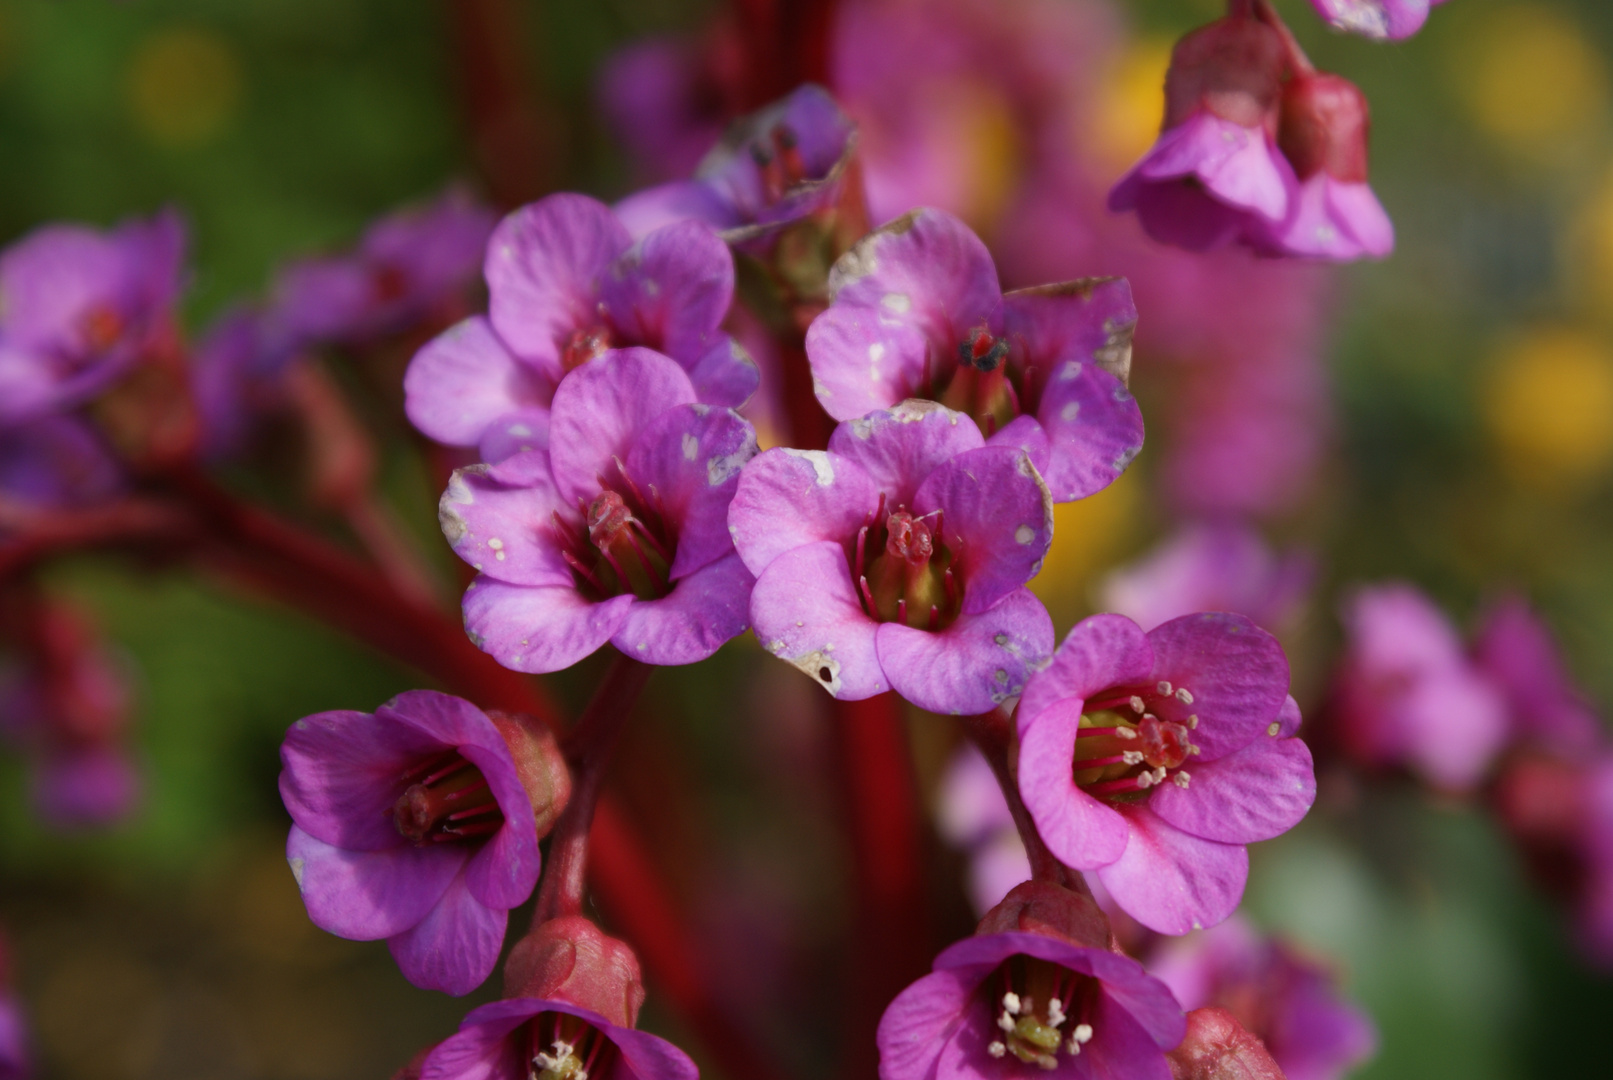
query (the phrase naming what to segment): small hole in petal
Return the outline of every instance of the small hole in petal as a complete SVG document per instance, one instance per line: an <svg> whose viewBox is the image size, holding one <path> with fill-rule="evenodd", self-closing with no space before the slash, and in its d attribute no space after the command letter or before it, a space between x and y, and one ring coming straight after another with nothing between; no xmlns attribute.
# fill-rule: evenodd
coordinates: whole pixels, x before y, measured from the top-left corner
<svg viewBox="0 0 1613 1080"><path fill-rule="evenodd" d="M833 678L832 673L828 667L821 667L818 672L818 676L820 680L826 683L832 682Z"/></svg>

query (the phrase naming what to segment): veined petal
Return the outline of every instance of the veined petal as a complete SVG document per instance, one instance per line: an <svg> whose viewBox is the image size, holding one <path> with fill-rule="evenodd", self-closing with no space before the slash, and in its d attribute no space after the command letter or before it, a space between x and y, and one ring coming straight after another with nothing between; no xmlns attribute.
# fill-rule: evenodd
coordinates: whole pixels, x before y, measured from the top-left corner
<svg viewBox="0 0 1613 1080"><path fill-rule="evenodd" d="M879 624L877 638L879 662L892 687L906 699L926 710L944 714L973 715L990 711L996 705L1020 693L1032 673L1045 663L1053 649L1054 635L1051 619L1039 600L1025 588L1004 596L994 607L977 614L963 613L948 628L934 633L894 622Z"/></svg>
<svg viewBox="0 0 1613 1080"><path fill-rule="evenodd" d="M751 619L757 638L770 653L800 668L838 699L859 701L890 689L876 649L877 623L863 611L852 581L843 548L837 543L822 541L803 545L780 555L761 572L751 596Z"/></svg>
<svg viewBox="0 0 1613 1080"><path fill-rule="evenodd" d="M1245 846L1215 842L1189 835L1159 818L1145 804L1118 808L1132 830L1125 850L1117 860L1097 870L1097 876L1117 904L1146 927L1161 933L1179 934L1219 923L1232 913L1243 895L1249 860Z"/></svg>

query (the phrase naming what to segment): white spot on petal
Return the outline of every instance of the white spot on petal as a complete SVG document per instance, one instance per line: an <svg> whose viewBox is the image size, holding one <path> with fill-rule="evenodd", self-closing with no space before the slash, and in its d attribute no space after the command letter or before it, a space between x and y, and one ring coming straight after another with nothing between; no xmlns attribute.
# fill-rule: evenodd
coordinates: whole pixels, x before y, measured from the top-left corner
<svg viewBox="0 0 1613 1080"><path fill-rule="evenodd" d="M699 440L692 434L687 433L682 436L682 450L684 458L689 461L694 461L698 455L699 451Z"/></svg>
<svg viewBox="0 0 1613 1080"><path fill-rule="evenodd" d="M888 293L881 298L881 305L888 310L897 314L906 314L911 308L911 300L906 294L898 293Z"/></svg>
<svg viewBox="0 0 1613 1080"><path fill-rule="evenodd" d="M1016 530L1014 535L1016 542L1022 545L1026 545L1032 542L1036 534L1035 529L1029 525L1020 525Z"/></svg>
<svg viewBox="0 0 1613 1080"><path fill-rule="evenodd" d="M792 448L783 448L785 454L802 459L810 463L815 473L816 483L820 486L829 486L834 483L835 475L832 461L826 452L813 450L803 450Z"/></svg>

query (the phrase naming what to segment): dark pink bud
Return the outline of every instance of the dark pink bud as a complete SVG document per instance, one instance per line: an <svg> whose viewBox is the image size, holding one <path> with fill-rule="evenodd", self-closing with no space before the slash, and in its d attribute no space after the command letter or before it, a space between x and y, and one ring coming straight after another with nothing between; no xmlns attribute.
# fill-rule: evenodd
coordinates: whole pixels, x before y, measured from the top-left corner
<svg viewBox="0 0 1613 1080"><path fill-rule="evenodd" d="M528 715L491 711L487 714L510 749L518 777L527 793L534 811L537 835L540 839L549 833L571 795L571 776L554 734L546 724Z"/></svg>
<svg viewBox="0 0 1613 1080"><path fill-rule="evenodd" d="M1193 1010L1187 1014L1187 1033L1180 1044L1166 1055L1174 1080L1284 1080L1284 1074L1261 1040L1241 1026L1230 1012L1215 1006Z"/></svg>
<svg viewBox="0 0 1613 1080"><path fill-rule="evenodd" d="M1278 143L1301 182L1320 171L1338 180L1351 183L1366 182L1368 175L1369 108L1363 93L1349 80L1329 73L1295 77L1283 92Z"/></svg>
<svg viewBox="0 0 1613 1080"><path fill-rule="evenodd" d="M1165 83L1166 107L1164 129L1176 127L1201 110L1242 126L1276 131L1285 60L1281 39L1273 28L1253 19L1233 16L1214 22L1183 37L1175 46Z"/></svg>
<svg viewBox="0 0 1613 1080"><path fill-rule="evenodd" d="M626 1028L633 1027L645 995L639 963L629 945L602 932L589 920L580 916L563 916L540 925L514 947L505 966L505 996L562 1002L595 1012L612 1024Z"/></svg>
<svg viewBox="0 0 1613 1080"><path fill-rule="evenodd" d="M976 929L977 935L1011 932L1026 932L1056 937L1081 947L1103 949L1109 948L1111 938L1108 919L1089 897L1050 882L1032 880L1024 882L1014 888L982 918Z"/></svg>

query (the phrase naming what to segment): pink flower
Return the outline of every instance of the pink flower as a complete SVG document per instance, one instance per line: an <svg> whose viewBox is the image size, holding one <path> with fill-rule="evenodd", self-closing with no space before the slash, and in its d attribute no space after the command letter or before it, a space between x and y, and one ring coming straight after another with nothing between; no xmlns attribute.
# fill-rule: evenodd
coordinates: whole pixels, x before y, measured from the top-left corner
<svg viewBox="0 0 1613 1080"><path fill-rule="evenodd" d="M49 225L36 230L0 253L0 428L71 407L95 395L128 370L168 329L181 282L185 229L171 210L148 220L129 219L108 234L77 225Z"/></svg>
<svg viewBox="0 0 1613 1080"><path fill-rule="evenodd" d="M1049 667L1030 680L1018 708L1020 792L1048 849L1074 870L1093 871L1119 907L1153 931L1176 934L1222 921L1238 905L1247 874L1247 843L1277 837L1302 819L1315 797L1311 752L1294 736L1300 712L1288 694L1288 663L1277 640L1241 615L1205 613L1172 620L1146 634L1126 617L1109 614L1090 617L1071 630Z"/></svg>
<svg viewBox="0 0 1613 1080"><path fill-rule="evenodd" d="M1002 293L990 252L967 226L947 212L926 209L911 213L864 238L836 264L829 277L830 305L811 325L805 338L818 399L833 418L848 420L912 397L933 400L972 416L993 445L1023 447L1043 475L1056 502L1074 501L1104 488L1126 468L1144 443L1142 414L1121 378L1129 371L1131 339L1137 315L1124 279L1091 279Z"/></svg>
<svg viewBox="0 0 1613 1080"><path fill-rule="evenodd" d="M420 1080L658 1080L697 1080L698 1070L688 1056L667 1040L633 1029L644 995L638 960L624 943L605 935L583 917L563 916L540 925L513 950L504 975L513 996L475 1009L463 1021L458 1032L426 1053L419 1069Z"/></svg>
<svg viewBox="0 0 1613 1080"><path fill-rule="evenodd" d="M1265 629L1277 632L1293 619L1313 579L1313 562L1305 553L1293 551L1278 556L1252 528L1230 522L1189 524L1138 561L1110 574L1101 585L1101 606L1135 620L1143 629L1151 629L1173 618L1205 610L1225 611L1245 615Z"/></svg>
<svg viewBox="0 0 1613 1080"><path fill-rule="evenodd" d="M757 369L720 326L730 307L734 286L732 258L723 242L705 225L687 221L653 231L636 242L607 206L582 195L556 194L516 211L501 221L488 245L485 271L490 295L489 315L466 319L420 349L405 375L406 412L418 430L448 445L479 446L485 460L495 461L542 443L549 404L563 375L614 347L645 346L672 358L685 372L700 400L730 407L743 403L757 387Z"/></svg>
<svg viewBox="0 0 1613 1080"><path fill-rule="evenodd" d="M1267 254L1349 261L1365 257L1381 258L1391 253L1394 245L1394 226L1367 182L1368 105L1364 96L1351 82L1337 75L1312 73L1295 75L1284 88L1278 144L1294 171L1297 183L1287 217L1279 224L1261 229L1253 241L1255 247Z"/></svg>
<svg viewBox="0 0 1613 1080"><path fill-rule="evenodd" d="M1285 56L1279 34L1264 22L1235 14L1189 33L1176 44L1166 80L1166 114L1159 142L1116 185L1108 198L1111 211L1135 210L1145 231L1155 240L1200 252L1236 241L1250 243L1288 218L1295 185L1294 172L1277 145Z"/></svg>
<svg viewBox="0 0 1613 1080"><path fill-rule="evenodd" d="M386 939L403 974L415 985L461 995L482 984L499 957L509 910L527 900L538 879L540 826L546 832L570 790L563 769L523 777L510 741L518 742L521 762L553 762L553 741L513 718L490 718L466 701L433 691L410 691L370 714L350 711L327 712L301 719L289 730L281 751L280 792L294 823L287 841L287 856L312 921L326 931L353 940Z"/></svg>
<svg viewBox="0 0 1613 1080"><path fill-rule="evenodd" d="M1428 18L1431 7L1446 0L1310 0L1318 15L1334 28L1381 40L1400 40L1414 35Z"/></svg>
<svg viewBox="0 0 1613 1080"><path fill-rule="evenodd" d="M656 665L689 664L705 658L747 627L746 608L753 580L727 531L727 512L743 466L756 452L754 430L732 410L697 404L695 387L679 364L646 348L611 351L567 376L556 391L549 423L530 438L535 445L498 463L456 471L439 505L444 533L457 555L481 572L463 597L465 624L474 641L508 668L533 672L561 671L611 641L625 654Z"/></svg>
<svg viewBox="0 0 1613 1080"><path fill-rule="evenodd" d="M736 548L758 582L751 599L751 619L763 647L807 673L838 699L859 700L892 688L925 710L976 715L1019 693L1030 673L1045 662L1054 644L1050 617L1024 584L1038 572L1052 537L1052 502L1026 452L1013 447L987 446L969 417L928 402L915 401L838 425L826 451L769 450L744 470L728 519Z"/></svg>
<svg viewBox="0 0 1613 1080"><path fill-rule="evenodd" d="M1333 699L1340 738L1346 751L1364 764L1405 766L1437 786L1460 790L1479 783L1508 736L1505 702L1490 679L1467 659L1455 628L1427 597L1408 584L1393 583L1359 589L1345 601L1341 615L1346 635L1346 650L1335 677Z"/></svg>
<svg viewBox="0 0 1613 1080"><path fill-rule="evenodd" d="M1166 1080L1172 1075L1164 1054L1182 1040L1185 1022L1181 1009L1165 986L1132 959L1108 950L1100 936L1103 918L1092 908L1096 923L1079 928L1057 918L1057 909L1080 902L1070 893L1068 904L1054 905L1052 894L1064 891L1042 883L1028 881L983 920L975 936L956 943L937 956L932 972L910 985L888 1007L878 1028L881 1080L981 1080L992 1077L1089 1076Z"/></svg>
<svg viewBox="0 0 1613 1080"><path fill-rule="evenodd" d="M1507 700L1512 740L1573 758L1596 749L1604 734L1600 720L1584 693L1575 685L1548 627L1520 596L1508 596L1497 603L1485 614L1472 647L1474 663L1493 680Z"/></svg>
<svg viewBox="0 0 1613 1080"><path fill-rule="evenodd" d="M1335 1080L1372 1057L1377 1047L1376 1030L1369 1016L1341 996L1334 975L1323 966L1305 958L1279 940L1263 936L1236 915L1219 926L1165 943L1147 967L1163 981L1187 1010L1216 1005L1229 1010L1247 1030L1262 1040L1289 1080Z"/></svg>

